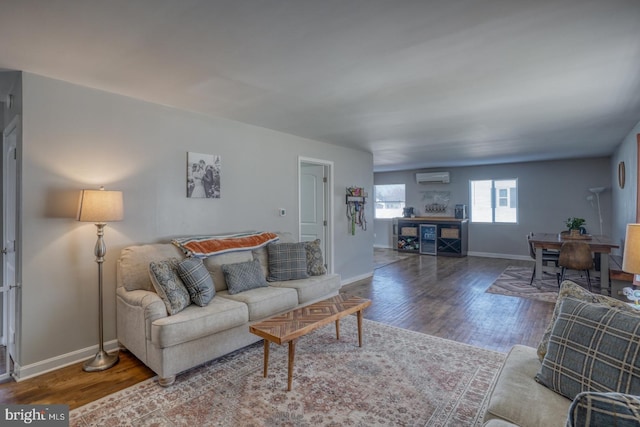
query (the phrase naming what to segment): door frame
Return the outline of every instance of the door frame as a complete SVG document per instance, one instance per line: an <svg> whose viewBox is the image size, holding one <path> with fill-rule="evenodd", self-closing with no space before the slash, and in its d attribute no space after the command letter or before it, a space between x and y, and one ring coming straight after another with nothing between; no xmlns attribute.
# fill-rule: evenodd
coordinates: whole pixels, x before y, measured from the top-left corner
<svg viewBox="0 0 640 427"><path fill-rule="evenodd" d="M6 374L0 376L0 382L5 381L12 377L16 379L19 375L19 366L17 362L19 356L21 337L20 313L21 309L21 270L20 219L19 214L21 181L20 174L21 118L17 114L3 130L2 149L2 162L3 166L2 181L2 241L3 247L6 239L7 221L6 211L7 207L7 187L10 183L7 174L7 160L4 155L7 151L8 136L15 131L15 177L13 177L14 193L14 246L14 285L9 289L4 291L6 298L3 299L3 335L6 341ZM6 257L2 257L2 285L4 286ZM13 337L9 333L9 327L13 323Z"/></svg>
<svg viewBox="0 0 640 427"><path fill-rule="evenodd" d="M325 160L299 156L298 159L298 239L302 234L302 219L301 215L302 211L301 183L302 175L302 164L308 164L319 165L325 168L325 174L327 178L326 189L323 200L324 204L323 208L327 224L325 228L326 253L324 255L324 260L327 266L327 273L333 273L334 262L333 221L332 212L333 214L333 195L332 191L333 185L333 176L334 162Z"/></svg>

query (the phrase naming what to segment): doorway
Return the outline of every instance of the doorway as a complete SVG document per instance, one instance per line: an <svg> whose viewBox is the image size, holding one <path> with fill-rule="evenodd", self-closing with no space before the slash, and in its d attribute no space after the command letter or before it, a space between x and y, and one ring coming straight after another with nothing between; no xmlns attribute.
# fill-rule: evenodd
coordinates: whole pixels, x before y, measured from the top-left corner
<svg viewBox="0 0 640 427"><path fill-rule="evenodd" d="M20 126L20 119L17 115L3 131L3 148L2 157L3 173L2 178L3 182L2 189L3 202L2 267L2 282L0 286L0 296L2 313L1 320L2 324L0 342L0 382L8 380L13 372L14 365L17 355L17 316L19 292L19 284L17 278L17 248L16 244L17 228L18 185L18 149Z"/></svg>
<svg viewBox="0 0 640 427"><path fill-rule="evenodd" d="M330 274L333 270L332 223L331 219L332 205L331 197L333 162L299 157L299 231L300 241L312 241L320 238L325 265Z"/></svg>

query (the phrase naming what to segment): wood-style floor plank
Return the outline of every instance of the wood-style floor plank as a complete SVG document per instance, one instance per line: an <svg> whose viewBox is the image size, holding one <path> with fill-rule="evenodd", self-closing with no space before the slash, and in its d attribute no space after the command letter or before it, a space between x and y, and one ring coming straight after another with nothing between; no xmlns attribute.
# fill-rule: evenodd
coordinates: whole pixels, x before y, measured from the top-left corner
<svg viewBox="0 0 640 427"><path fill-rule="evenodd" d="M472 257L456 258L411 255L405 259L376 270L373 277L345 286L341 292L372 299L372 305L365 310L364 318L505 353L514 344L537 345L550 319L554 305L550 303L520 298L485 293L485 291L508 265L534 266L532 262ZM81 363L17 383L11 382L0 385L0 402L18 404L67 404L73 409L152 377L154 373L128 352L120 352L120 363L106 372L83 373Z"/></svg>

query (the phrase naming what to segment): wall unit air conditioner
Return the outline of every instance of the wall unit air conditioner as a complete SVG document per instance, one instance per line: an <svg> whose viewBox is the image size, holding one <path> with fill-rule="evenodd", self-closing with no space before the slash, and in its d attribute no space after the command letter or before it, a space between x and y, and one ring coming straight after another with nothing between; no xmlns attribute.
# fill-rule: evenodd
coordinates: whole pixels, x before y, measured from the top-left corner
<svg viewBox="0 0 640 427"><path fill-rule="evenodd" d="M450 183L450 176L449 172L430 172L426 173L416 173L416 181L418 184L433 183Z"/></svg>

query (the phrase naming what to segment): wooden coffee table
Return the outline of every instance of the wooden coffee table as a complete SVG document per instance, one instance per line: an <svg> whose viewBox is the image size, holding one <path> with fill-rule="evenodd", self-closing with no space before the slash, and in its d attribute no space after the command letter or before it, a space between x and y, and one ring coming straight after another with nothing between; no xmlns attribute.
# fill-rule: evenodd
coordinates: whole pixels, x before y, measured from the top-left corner
<svg viewBox="0 0 640 427"><path fill-rule="evenodd" d="M340 339L339 319L357 312L358 336L358 344L362 348L362 315L365 308L371 305L370 300L354 296L340 295L269 318L250 326L250 332L264 338L264 365L263 376L267 378L270 341L280 345L289 342L288 357L288 379L287 390L291 391L294 359L295 353L295 344L297 339L331 322L335 322L336 332L336 339Z"/></svg>

